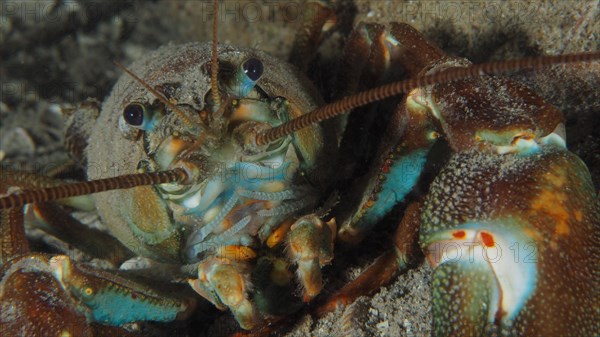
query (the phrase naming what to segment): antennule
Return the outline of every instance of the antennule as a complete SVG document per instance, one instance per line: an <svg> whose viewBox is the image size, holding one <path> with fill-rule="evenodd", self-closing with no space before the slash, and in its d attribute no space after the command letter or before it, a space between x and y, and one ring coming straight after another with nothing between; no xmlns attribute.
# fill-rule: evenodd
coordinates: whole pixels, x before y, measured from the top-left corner
<svg viewBox="0 0 600 337"><path fill-rule="evenodd" d="M498 61L480 64L467 67L451 68L429 75L413 78L384 85L346 97L338 101L325 105L299 117L292 119L285 123L262 132L257 135L256 141L257 145L265 145L299 130L350 111L355 108L396 95L408 92L416 88L455 81L487 74L495 74L526 69L536 69L564 63L570 63L587 62L600 59L600 52L593 52L589 53L582 53L535 57L522 59Z"/></svg>
<svg viewBox="0 0 600 337"><path fill-rule="evenodd" d="M153 185L167 183L185 183L188 179L188 175L185 170L181 168L171 170L148 173L133 174L96 180L69 184L33 190L27 190L0 198L0 209L7 209L19 207L32 203L52 201L61 199L119 189L126 189L139 186Z"/></svg>

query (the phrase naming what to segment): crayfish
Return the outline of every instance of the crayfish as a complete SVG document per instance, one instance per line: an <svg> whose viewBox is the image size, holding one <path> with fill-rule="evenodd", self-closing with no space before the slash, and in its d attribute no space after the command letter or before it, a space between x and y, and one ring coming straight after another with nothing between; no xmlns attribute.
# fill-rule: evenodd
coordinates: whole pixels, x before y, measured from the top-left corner
<svg viewBox="0 0 600 337"><path fill-rule="evenodd" d="M131 323L147 321L169 322L190 317L202 297L221 310L229 310L243 329L261 328L265 322L294 312L323 293L323 268L334 261L336 243L356 244L400 203L407 205L393 238L394 247L357 279L314 308L320 314L344 306L410 267L421 253L432 266L433 322L435 336L479 336L490 335L533 336L595 335L599 333L600 251L600 204L587 167L567 149L563 114L524 85L500 76L499 72L545 67L560 63L598 62L598 52L472 65L468 60L447 55L408 24L361 24L349 35L344 52L344 72L338 75L333 103L327 104L303 74L336 13L333 8L320 2L309 2L305 24L296 37L290 65L256 49L239 48L217 43L216 14L213 42L165 46L126 67L116 64L125 72L102 105L91 99L65 112L65 142L74 159L84 166L88 182L63 183L56 178L8 170L2 171L2 280L0 284L2 329L14 334L54 335L137 334ZM23 206L45 231L118 267L138 255L148 262L134 270L99 269L65 255L33 252L23 230ZM403 94L369 156L353 153L358 128L371 129L372 116L341 116L351 110ZM95 209L111 235L85 226L69 215L64 209ZM525 244L533 253L521 259L501 253ZM430 162L439 164L435 177L426 180ZM367 82L380 85L362 92ZM441 148L447 154L441 159L434 158ZM413 193L417 185L424 193Z"/></svg>

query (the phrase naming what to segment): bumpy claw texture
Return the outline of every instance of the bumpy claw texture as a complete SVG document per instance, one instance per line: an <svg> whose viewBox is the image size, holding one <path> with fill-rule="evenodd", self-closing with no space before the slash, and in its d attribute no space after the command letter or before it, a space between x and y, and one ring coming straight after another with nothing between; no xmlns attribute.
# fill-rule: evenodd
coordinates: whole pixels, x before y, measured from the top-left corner
<svg viewBox="0 0 600 337"><path fill-rule="evenodd" d="M566 149L563 114L525 86L497 75L479 77L419 88L409 93L390 121L372 165L353 190L355 198L342 207L340 238L350 242L380 221L397 203L417 199L407 210L395 239L397 258L392 264L403 270L416 241L434 268L433 289L434 336L591 336L600 334L600 277L600 203L593 188L589 172L580 159ZM413 76L429 74L453 67L469 67L469 60L449 57L426 41L415 29L405 24L391 24L390 34L376 33L386 37L394 58ZM391 259L385 255L351 285L343 288L325 310L369 291L364 284L372 281L376 272L389 279L381 263ZM449 158L438 160L445 165L430 184L424 174L441 139L451 153ZM370 44L357 34L352 43L363 46L354 56L364 53ZM408 195L416 186L429 188L425 197ZM378 27L367 25L365 32L381 32Z"/></svg>
<svg viewBox="0 0 600 337"><path fill-rule="evenodd" d="M506 154L501 156L470 151L455 155L433 183L424 207L420 237L421 246L434 267L433 288L435 331L438 336L475 336L497 332L507 335L530 336L592 336L600 330L597 318L599 307L598 296L600 266L597 262L600 257L600 210L587 169L578 157L561 148L548 146L535 155Z"/></svg>
<svg viewBox="0 0 600 337"><path fill-rule="evenodd" d="M145 320L169 322L175 320L177 316L187 311L193 306L191 302L170 298L138 283L108 273L100 270L94 270L75 265L67 256L60 255L51 258L49 263L56 278L61 284L77 301L80 307L80 311L84 312L87 318L91 321L109 325L118 326L128 323Z"/></svg>
<svg viewBox="0 0 600 337"><path fill-rule="evenodd" d="M69 295L52 275L48 263L48 257L41 255L32 255L19 260L9 263L2 268L0 287L0 305L1 309L0 320L0 330L7 336L93 336L91 327L87 323L85 315L78 311Z"/></svg>
<svg viewBox="0 0 600 337"><path fill-rule="evenodd" d="M2 267L0 274L2 278L0 282L0 328L5 336L28 336L35 337L58 336L126 336L131 337L142 336L138 331L130 331L118 326L115 321L96 320L94 310L103 311L100 304L97 308L88 300L79 298L80 292L76 292L71 286L67 286L56 277L56 271L53 266L53 257L46 255L33 253L16 257ZM136 321L147 319L146 317L138 318L145 311L130 312L135 309L139 309L126 304L121 306L110 307L112 318L125 311L127 316L138 315ZM134 302L137 298L142 299L145 295L134 292L128 292L129 302ZM97 297L106 297L106 290L101 290ZM141 300L137 303L143 305L148 302ZM64 256L58 256L59 260L68 258ZM107 282L106 278L99 277L103 282ZM113 326L103 325L107 323Z"/></svg>
<svg viewBox="0 0 600 337"><path fill-rule="evenodd" d="M9 336L139 336L137 332L128 331L120 327L128 323L143 321L172 321L186 316L195 306L195 299L181 299L173 294L182 291L175 286L165 284L156 287L169 291L160 292L143 283L141 279L132 280L107 271L99 270L75 262L65 255L54 256L30 252L23 226L23 212L19 209L1 211L0 220L1 238L2 247L0 277L0 330ZM72 233L65 233L65 238L76 234L82 235L91 234L80 228L76 228ZM72 229L67 225L63 229L67 230Z"/></svg>
<svg viewBox="0 0 600 337"><path fill-rule="evenodd" d="M180 300L158 293L139 283L130 281L103 271L87 269L76 265L66 256L62 255L52 257L39 254L30 254L13 259L2 267L0 294L2 311L0 322L3 330L14 336L93 336L95 331L104 331L121 335L138 335L117 327L130 323L140 321L172 321L179 317L184 317L194 306L194 300Z"/></svg>

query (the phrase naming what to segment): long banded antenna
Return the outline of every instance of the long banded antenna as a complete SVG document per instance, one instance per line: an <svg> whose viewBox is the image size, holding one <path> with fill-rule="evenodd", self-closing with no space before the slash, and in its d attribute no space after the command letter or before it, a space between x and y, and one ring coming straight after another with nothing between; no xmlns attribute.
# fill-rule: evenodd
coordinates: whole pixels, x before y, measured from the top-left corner
<svg viewBox="0 0 600 337"><path fill-rule="evenodd" d="M467 67L449 68L433 74L387 84L346 97L338 101L325 105L299 117L292 119L285 123L262 132L257 135L256 141L257 145L265 145L309 126L345 113L355 108L415 89L419 87L445 83L488 74L495 74L526 69L537 69L559 64L568 63L588 62L600 59L600 52L592 52L590 53L582 53L535 57L521 59L490 62Z"/></svg>
<svg viewBox="0 0 600 337"><path fill-rule="evenodd" d="M146 89L178 115L182 120L187 127L192 127L192 122L189 117L174 104L171 102L164 96L145 81L123 65L117 61L113 61L115 65L116 65L125 72L142 85Z"/></svg>
<svg viewBox="0 0 600 337"><path fill-rule="evenodd" d="M218 87L218 73L219 69L218 60L218 53L217 49L218 41L218 0L213 1L214 6L213 13L212 40L212 50L211 73L211 87L212 97L217 111L221 103L221 98Z"/></svg>
<svg viewBox="0 0 600 337"><path fill-rule="evenodd" d="M176 168L177 169L148 173L141 173L108 178L62 185L32 190L27 190L0 198L0 209L7 209L21 207L27 204L39 202L45 202L83 195L85 195L119 189L127 189L132 187L170 183L185 183L188 179L188 175L184 169Z"/></svg>

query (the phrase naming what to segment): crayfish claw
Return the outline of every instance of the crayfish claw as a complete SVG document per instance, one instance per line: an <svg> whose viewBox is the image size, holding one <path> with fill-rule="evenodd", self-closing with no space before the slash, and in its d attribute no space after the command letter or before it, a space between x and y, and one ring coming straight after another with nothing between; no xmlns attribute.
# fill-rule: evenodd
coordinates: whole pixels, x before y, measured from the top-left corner
<svg viewBox="0 0 600 337"><path fill-rule="evenodd" d="M242 328L248 330L253 329L259 321L257 310L253 303L248 298L249 281L243 272L244 268L239 268L241 264L225 258L209 258L199 264L198 269L198 279L190 280L189 283L196 292L214 304L221 310L229 309Z"/></svg>
<svg viewBox="0 0 600 337"><path fill-rule="evenodd" d="M335 233L335 224L325 224L320 218L312 214L299 218L291 227L288 235L289 253L292 261L296 262L298 266L297 272L298 278L304 290L303 299L306 303L320 293L323 287L321 268L330 263L333 257L333 240Z"/></svg>

